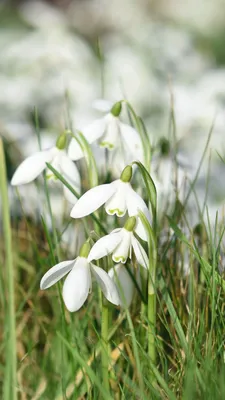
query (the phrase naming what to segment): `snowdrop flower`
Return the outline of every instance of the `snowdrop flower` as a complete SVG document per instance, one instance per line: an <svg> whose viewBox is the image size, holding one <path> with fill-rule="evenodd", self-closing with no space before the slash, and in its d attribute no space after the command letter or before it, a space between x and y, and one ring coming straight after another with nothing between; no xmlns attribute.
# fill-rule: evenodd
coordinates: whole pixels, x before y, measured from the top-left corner
<svg viewBox="0 0 225 400"><path fill-rule="evenodd" d="M140 270L139 266L136 268L132 267L133 280L131 277L125 265L121 263L115 265L110 269L108 273L115 283L117 287L118 292L120 296L121 302L120 301L121 306L129 307L133 299L136 288L133 279L135 279L138 286L141 291L144 290L143 286L143 282L141 278L141 273L145 282L147 282L147 270L144 268Z"/></svg>
<svg viewBox="0 0 225 400"><path fill-rule="evenodd" d="M125 306L129 307L132 301L134 294L135 287L131 277L128 272L124 264L120 263L113 267L109 270L108 274L112 280L113 280L117 287L119 295L120 295L120 303L122 306L125 302Z"/></svg>
<svg viewBox="0 0 225 400"><path fill-rule="evenodd" d="M42 278L40 284L40 288L43 290L52 286L68 273L69 273L63 285L63 291L62 293L64 302L67 308L71 312L78 311L83 305L87 298L92 288L92 277L96 280L107 300L116 305L120 305L120 299L115 284L108 274L102 269L96 266L92 263L88 261L87 257L90 250L90 246L88 242L85 242L80 250L79 256L74 260L64 261L52 267Z"/></svg>
<svg viewBox="0 0 225 400"><path fill-rule="evenodd" d="M109 150L119 149L123 149L124 156L126 156L127 162L131 162L135 159L142 161L143 159L143 152L142 145L140 137L138 133L134 128L129 125L123 123L119 120L119 116L121 112L121 102L117 102L111 109L111 111L101 118L94 121L88 126L81 131L89 143L91 144L97 141L101 148L106 148ZM79 145L75 139L72 139L70 143L68 151L71 159L75 160L79 159L82 155L82 151Z"/></svg>
<svg viewBox="0 0 225 400"><path fill-rule="evenodd" d="M97 260L112 253L112 258L114 262L119 263L126 263L128 256L131 260L132 254L132 248L133 250L138 264L139 264L145 268L148 268L148 258L146 253L144 249L139 242L135 237L133 233L136 223L136 217L129 217L126 222L123 228L113 230L111 233L101 238L95 243L90 252L88 257L88 261Z"/></svg>
<svg viewBox="0 0 225 400"><path fill-rule="evenodd" d="M47 178L53 181L57 180L56 176L46 167L46 163L50 163L54 169L55 169L74 187L77 192L80 192L80 177L79 172L76 166L73 162L67 155L65 150L66 142L66 134L62 134L58 139L55 147L51 148L47 150L37 152L25 159L19 166L16 170L12 178L11 183L14 186L20 185L27 184L31 182L37 178L46 168L47 170ZM69 202L73 203L76 201L76 197L69 191L69 189L63 186L65 196Z"/></svg>
<svg viewBox="0 0 225 400"><path fill-rule="evenodd" d="M144 201L132 188L130 181L132 177L132 168L129 164L123 171L120 177L120 179L116 180L109 184L105 184L97 186L87 191L76 203L71 212L70 216L73 218L81 218L86 216L97 210L101 206L105 203L105 210L110 215L116 215L119 217L123 217L128 210L129 216L137 216L139 211L142 211L146 216L149 221L151 220L149 211ZM147 240L147 236L144 228L139 218L138 218L135 230L138 235L144 240Z"/></svg>

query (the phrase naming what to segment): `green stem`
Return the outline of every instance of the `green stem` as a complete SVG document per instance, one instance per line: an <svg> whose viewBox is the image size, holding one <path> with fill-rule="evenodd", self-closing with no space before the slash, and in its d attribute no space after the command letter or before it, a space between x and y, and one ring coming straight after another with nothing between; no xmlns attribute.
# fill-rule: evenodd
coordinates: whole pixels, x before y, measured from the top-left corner
<svg viewBox="0 0 225 400"><path fill-rule="evenodd" d="M156 297L155 292L152 292L152 284L150 279L149 278L148 289L148 354L150 359L155 366L156 360L155 337L156 314Z"/></svg>
<svg viewBox="0 0 225 400"><path fill-rule="evenodd" d="M108 370L109 370L109 354L108 348L109 350L108 337L108 331L109 313L108 304L107 306L105 298L102 298L102 313L101 328L102 348L102 354L101 352L102 360L102 376L104 389L109 393L110 393L109 376Z"/></svg>
<svg viewBox="0 0 225 400"><path fill-rule="evenodd" d="M157 232L156 223L156 215L155 213L153 223L153 235L149 239L149 266L148 289L148 305L147 309L148 321L148 352L150 359L155 366L156 363L156 348L155 344L156 326L156 278L157 256L157 247L156 230Z"/></svg>
<svg viewBox="0 0 225 400"><path fill-rule="evenodd" d="M8 342L7 345L7 349L8 353L6 357L8 361L9 368L6 368L7 377L6 380L6 385L9 385L11 389L10 392L9 399L16 400L17 398L17 388L16 390L17 380L16 376L17 370L17 363L16 340L15 306L14 291L14 272L13 268L12 245L12 237L10 219L10 214L8 194L6 168L3 144L2 140L0 138L0 188L2 199L2 213L5 248L6 266L6 272L8 288L8 313L9 325L7 333ZM9 394L9 386L7 390ZM8 375L8 371L10 371Z"/></svg>

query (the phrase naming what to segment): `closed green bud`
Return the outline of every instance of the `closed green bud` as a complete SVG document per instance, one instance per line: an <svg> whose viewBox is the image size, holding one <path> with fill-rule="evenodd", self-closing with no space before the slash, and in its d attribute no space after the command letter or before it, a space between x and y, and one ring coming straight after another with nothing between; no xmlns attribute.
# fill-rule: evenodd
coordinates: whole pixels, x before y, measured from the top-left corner
<svg viewBox="0 0 225 400"><path fill-rule="evenodd" d="M61 134L58 138L56 143L56 147L60 150L64 150L66 146L67 142L67 138L66 133Z"/></svg>
<svg viewBox="0 0 225 400"><path fill-rule="evenodd" d="M132 232L134 230L136 223L136 218L134 215L133 217L129 217L126 222L124 226L124 227L127 231Z"/></svg>
<svg viewBox="0 0 225 400"><path fill-rule="evenodd" d="M126 182L130 182L130 181L132 177L132 167L133 166L129 165L125 167L121 174L120 179L121 181Z"/></svg>
<svg viewBox="0 0 225 400"><path fill-rule="evenodd" d="M110 111L113 116L118 117L120 114L122 109L122 105L120 100L119 102L116 102L111 109L111 111Z"/></svg>
<svg viewBox="0 0 225 400"><path fill-rule="evenodd" d="M80 249L79 256L80 257L82 257L87 258L89 254L91 248L89 242L90 241L86 241L81 247Z"/></svg>

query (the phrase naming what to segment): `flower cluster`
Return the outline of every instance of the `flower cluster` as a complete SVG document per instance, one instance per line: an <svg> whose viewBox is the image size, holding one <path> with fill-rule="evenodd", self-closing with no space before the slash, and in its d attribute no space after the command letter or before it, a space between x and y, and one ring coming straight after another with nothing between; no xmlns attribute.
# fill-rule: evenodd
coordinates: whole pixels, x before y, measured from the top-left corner
<svg viewBox="0 0 225 400"><path fill-rule="evenodd" d="M104 205L107 215L115 215L121 219L128 212L128 217L123 227L115 229L95 242L91 249L90 238L82 245L78 257L74 260L63 261L57 264L45 273L40 284L41 289L46 289L52 286L67 274L63 287L63 299L68 310L72 312L79 310L85 302L92 287L92 279L98 284L107 300L116 305L129 306L133 297L134 283L131 278L135 266L139 276L139 267L148 268L148 257L139 239L147 241L147 234L139 216L140 210L151 223L151 217L147 206L141 197L133 189L131 185L133 170L132 165L127 165L121 173L120 178L112 182L93 187L81 196L78 200L64 184L63 188L66 198L74 205L71 211L71 217L76 219L86 217ZM68 154L66 150L68 136L66 131L58 139L55 146L49 150L41 151L25 159L17 169L12 179L12 185L19 185L28 183L35 179L46 169L46 179L57 182L57 176L53 173L55 169L75 190L80 195L81 182L79 170L73 161L78 160L83 157L83 150L78 142L73 138L69 145ZM119 121L119 117L121 110L121 102L117 102L112 108L110 113L103 118L96 121L89 127L83 133L90 144L97 140L100 146L111 150L120 148L122 141L130 160L137 158L142 161L142 149L139 135L133 128ZM93 263L94 260L99 260L112 254L112 260L116 263L108 272ZM125 266L129 258L131 261L132 267ZM48 168L48 164L54 168Z"/></svg>

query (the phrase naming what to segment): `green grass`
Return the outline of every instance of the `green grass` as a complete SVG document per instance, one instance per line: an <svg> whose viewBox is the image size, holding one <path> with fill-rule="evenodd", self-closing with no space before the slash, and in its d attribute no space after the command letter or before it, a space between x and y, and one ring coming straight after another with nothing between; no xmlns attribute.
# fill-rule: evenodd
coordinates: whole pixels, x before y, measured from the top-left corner
<svg viewBox="0 0 225 400"><path fill-rule="evenodd" d="M200 210L195 229L190 229L186 210L187 201L183 202L180 213L172 212L170 216L164 215L154 225L154 230L150 232L149 249L151 255L152 246L157 244L157 256L149 259L156 271L155 280L151 284L156 300L156 326L152 329L154 321L149 312L154 312L154 303L148 310L137 292L128 311L108 304L109 322L108 337L101 338L101 334L107 335L107 329L101 330L101 306L98 289L94 286L88 300L79 312L71 314L66 310L61 297L61 283L45 291L39 289L40 278L54 263L58 255L61 260L68 258L60 243L61 234L69 219L64 221L62 229L49 230L44 218L37 222L29 219L24 215L19 219L14 216L8 219L8 199L3 195L4 237L0 241L0 275L1 325L5 327L1 334L1 396L4 400L19 399L121 399L225 399L225 354L224 343L225 321L225 283L218 272L221 252L220 246L224 228L222 222L215 220L215 228L203 224L203 216ZM157 203L152 182L140 166L138 183L144 188L145 200L153 205L153 212L157 220L156 209ZM103 211L84 220L90 231L95 228L100 235L110 230ZM6 186L3 157L1 157L1 190L6 193ZM187 258L190 271L189 275L184 275L184 262ZM154 343L155 363L149 351L149 343ZM108 365L108 374L103 374L102 361ZM197 175L190 188L194 192ZM12 382L16 367L16 385ZM16 339L16 358L13 348ZM109 387L103 382L109 378ZM147 287L143 297L147 299ZM120 222L115 219L115 228Z"/></svg>

